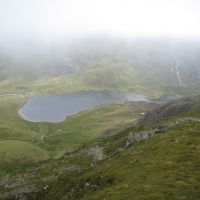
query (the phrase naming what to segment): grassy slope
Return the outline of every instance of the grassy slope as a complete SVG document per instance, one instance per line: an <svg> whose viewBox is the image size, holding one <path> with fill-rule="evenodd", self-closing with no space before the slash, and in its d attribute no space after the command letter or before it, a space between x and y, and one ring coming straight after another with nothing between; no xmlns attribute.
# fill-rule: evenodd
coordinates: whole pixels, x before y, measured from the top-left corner
<svg viewBox="0 0 200 200"><path fill-rule="evenodd" d="M110 185L103 187L95 192L86 189L81 195L82 197L77 199L107 199L111 200L118 199L165 199L197 199L200 194L199 189L200 183L199 179L200 175L199 169L200 165L200 158L199 160L200 150L199 146L200 142L200 136L198 133L200 126L192 123L171 130L164 134L151 140L147 143L143 142L142 143L132 147L125 152L109 161L101 164L97 169L86 174L87 179L91 179L90 181L96 181L97 177L101 176L103 180L107 177L112 177L114 181Z"/></svg>
<svg viewBox="0 0 200 200"><path fill-rule="evenodd" d="M24 120L18 115L17 110L26 98L19 95L13 96L0 96L0 140L1 144L0 147L1 173L8 172L7 168L23 158L23 162L20 162L22 171L24 163L28 165L51 157L57 158L63 156L65 152L73 150L103 134L107 131L113 133L112 134L124 129L131 124L137 119L141 112L144 112L149 106L145 104L143 105L139 105L128 103L121 105L112 104L98 107L67 118L64 122L58 123L32 123ZM13 170L16 168L18 169L21 167L14 165ZM17 153L20 157L16 157ZM42 131L42 137L40 136ZM14 150L16 154L13 154Z"/></svg>
<svg viewBox="0 0 200 200"><path fill-rule="evenodd" d="M1 160L2 163L2 160L7 162L8 161L11 159L20 160L18 161L26 162L26 160L32 162L34 162L40 160L46 160L48 157L48 153L44 151L30 143L24 141L14 140L7 140L3 141L0 141Z"/></svg>
<svg viewBox="0 0 200 200"><path fill-rule="evenodd" d="M200 137L199 133L200 127L199 121L190 121L192 120L181 121L173 126L170 126L163 132L146 141L137 142L124 151L122 149L126 143L128 134L132 131L150 130L150 128L173 123L179 119L191 116L200 119L199 106L199 97L195 97L194 101L189 110L182 111L182 109L170 115L163 115L159 122L152 121L146 125L137 127L130 128L110 137L95 139L80 147L77 151L65 154L65 156L57 160L49 160L34 167L34 165L27 171L19 175L11 177L6 181L0 182L0 190L9 192L9 200L12 196L13 188L4 185L14 184L16 188L14 191L19 193L27 188L32 188L28 195L28 199L67 199L71 200L84 199L92 199L96 200L105 199L111 200L130 199L130 200L137 199L198 199L199 195L200 177L199 169L200 165ZM99 146L103 148L103 153L109 157L99 162L87 153L89 148ZM166 104L165 111L177 104L177 100L170 104ZM180 103L184 109L187 104ZM86 112L91 112L98 113L96 110ZM154 115L152 119L158 119ZM86 183L90 183L88 187ZM34 190L38 192L30 192ZM187 101L192 101L188 98Z"/></svg>
<svg viewBox="0 0 200 200"><path fill-rule="evenodd" d="M129 66L122 66L122 68L118 68L113 66L108 68L102 67L104 68L92 69L91 70L89 66L86 71L80 72L76 74L71 75L45 76L39 79L35 79L29 78L23 75L17 75L13 77L9 77L6 79L0 82L0 93L11 93L30 94L45 93L66 92L70 92L84 90L106 90L128 91L140 93L149 96L159 96L161 93L159 87L148 84L145 85L141 79L137 71L135 71Z"/></svg>
<svg viewBox="0 0 200 200"><path fill-rule="evenodd" d="M66 172L60 174L59 178L48 183L49 187L47 191L43 190L37 194L33 193L29 195L30 199L68 199L72 200L81 199L85 200L88 199L100 200L104 199L111 200L119 200L128 199L132 200L157 199L168 199L172 200L179 199L199 199L200 193L199 189L200 185L200 174L199 170L200 166L200 136L199 132L200 128L200 123L192 121L185 121L174 126L146 141L138 142L123 152L118 150L125 146L127 135L130 131L130 129L119 134L103 140L98 144L104 146L106 151L111 157L99 163L95 168L90 167L86 170L79 173ZM163 119L163 124L171 122L181 117L180 115L174 115L167 120ZM83 156L75 156L77 165L87 162L79 159ZM66 162L64 158L57 166L54 162L53 167L62 165L62 163ZM200 118L199 111L193 115ZM184 116L190 116L191 112L186 112ZM117 150L118 153L114 155L111 154ZM50 169L51 165L47 165ZM85 185L89 182L89 186Z"/></svg>
<svg viewBox="0 0 200 200"><path fill-rule="evenodd" d="M60 148L63 149L63 147L70 150L70 148L77 147L84 143L101 135L109 135L110 131L113 134L120 131L124 129L128 126L133 125L133 122L138 119L138 116L140 116L140 113L153 107L153 105L148 105L144 103L139 104L135 103L126 103L122 105L111 104L97 107L97 108L82 112L78 114L71 117L66 118L64 122L56 124L48 124L48 127L51 133L50 135L47 134L44 146L49 149L54 151Z"/></svg>
<svg viewBox="0 0 200 200"><path fill-rule="evenodd" d="M136 108L130 104L126 104L122 106L115 105L111 105L100 107L94 110L87 111L66 119L65 122L56 124L42 123L41 124L28 122L20 118L16 111L26 98L27 97L19 96L22 94L32 94L44 92L54 92L71 91L93 89L101 89L105 87L103 85L102 88L89 87L82 78L75 79L72 77L61 76L59 77L48 77L43 79L30 81L25 78L16 79L13 83L13 79L6 80L0 83L1 90L1 94L6 93L18 93L20 95L11 96L0 96L0 140L1 144L0 149L0 175L11 174L16 170L21 171L30 166L33 166L40 161L48 159L50 157L58 158L63 156L65 152L74 150L80 147L81 145L89 143L101 134L105 133L110 134L120 131L134 121L145 108L134 109ZM72 177L72 181L76 184L83 182L85 184L87 177L95 177L96 173L100 175L105 169L112 174L112 169L122 165L126 160L122 159L117 166L114 162L109 170L102 164L102 171L94 173L90 172L79 179ZM115 186L111 185L110 192L110 199L115 197ZM88 195L94 196L96 199L104 193L104 188L97 197L90 190L86 195L86 200ZM119 146L120 146L118 142L111 142L109 148L114 149ZM140 88L139 84L133 91L144 92L147 88ZM56 186L55 189L63 195L69 191L65 190L62 192ZM45 135L45 139L41 141L41 128ZM82 196L81 192L77 190L78 200ZM117 176L120 171L116 170L116 173L112 176ZM107 184L107 180L103 178L103 184ZM84 159L77 164L81 164L86 161ZM49 193L51 199L56 197ZM131 173L131 169L127 169L127 173ZM70 190L73 185L69 187L65 186ZM117 88L120 90L124 90L124 88ZM170 92L163 91L163 94ZM113 89L112 84L109 89ZM191 90L187 90L189 95ZM128 193L132 191L127 189ZM68 175L65 179L69 179ZM17 159L16 155L20 156ZM121 174L121 177L126 175ZM191 113L195 115L197 113ZM199 130L199 126L196 130ZM50 172L52 169L50 166ZM51 192L55 192L53 189ZM172 91L171 89L166 89Z"/></svg>

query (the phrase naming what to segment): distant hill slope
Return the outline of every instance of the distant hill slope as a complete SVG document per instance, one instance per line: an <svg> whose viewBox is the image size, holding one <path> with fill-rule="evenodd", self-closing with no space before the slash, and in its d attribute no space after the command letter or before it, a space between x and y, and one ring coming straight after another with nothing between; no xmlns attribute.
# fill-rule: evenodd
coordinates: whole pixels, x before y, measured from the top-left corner
<svg viewBox="0 0 200 200"><path fill-rule="evenodd" d="M181 82L181 86L186 87L194 87L196 92L200 85L200 41L195 41L162 39L146 39L124 40L101 37L96 38L84 39L78 39L75 41L67 42L63 41L57 44L52 44L47 46L33 45L23 45L15 47L15 51L11 49L0 49L0 80L4 80L10 77L14 79L18 77L22 78L26 76L30 81L39 80L44 77L58 77L60 76L71 77L75 83L78 81L85 85L101 88L109 88L113 89L126 88L135 91L158 90L162 87L179 87Z"/></svg>
<svg viewBox="0 0 200 200"><path fill-rule="evenodd" d="M159 123L161 120L168 119L171 117L179 115L180 116L188 115L193 116L194 114L194 117L196 113L200 113L200 96L190 96L192 97L188 97L177 100L172 101L163 105L162 104L156 108L152 111L148 112L144 117L140 119L139 124L144 125L145 125L149 123Z"/></svg>

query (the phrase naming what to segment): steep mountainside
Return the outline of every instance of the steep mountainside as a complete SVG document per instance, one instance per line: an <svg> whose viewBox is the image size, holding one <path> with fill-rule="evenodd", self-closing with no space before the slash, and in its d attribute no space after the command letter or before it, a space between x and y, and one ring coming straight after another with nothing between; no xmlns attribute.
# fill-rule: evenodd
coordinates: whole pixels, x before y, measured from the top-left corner
<svg viewBox="0 0 200 200"><path fill-rule="evenodd" d="M53 77L63 78L67 80L72 77L75 85L79 82L83 85L92 86L97 88L126 89L145 92L145 90L157 90L161 87L198 87L200 83L200 45L199 41L178 40L166 39L146 39L124 40L99 37L91 39L79 39L69 42L61 41L55 44L41 46L36 44L29 44L29 46L22 44L18 44L14 49L12 54L10 49L6 51L6 47L0 49L0 80L3 81L10 78L30 79L30 83L45 77L49 77L53 81ZM25 85L23 81L21 85Z"/></svg>

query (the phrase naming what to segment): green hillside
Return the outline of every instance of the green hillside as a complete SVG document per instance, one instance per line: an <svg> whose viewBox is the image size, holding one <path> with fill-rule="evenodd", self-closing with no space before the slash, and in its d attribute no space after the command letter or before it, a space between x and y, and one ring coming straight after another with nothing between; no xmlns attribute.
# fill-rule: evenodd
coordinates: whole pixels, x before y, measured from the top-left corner
<svg viewBox="0 0 200 200"><path fill-rule="evenodd" d="M199 174L197 170L199 166L199 126L200 100L199 95L200 73L198 68L199 60L199 46L185 41L177 41L176 46L172 52L169 47L170 40L136 40L119 42L95 38L97 39L85 41L80 39L76 44L72 43L64 49L59 45L52 48L44 47L43 51L32 50L24 52L5 55L0 51L0 199L100 199L110 200L115 199L198 199ZM180 95L185 98L164 104L127 102L123 104L111 104L96 107L66 118L62 123L37 123L29 122L20 117L17 111L31 96L46 93L63 93L79 91L93 91L99 90L133 92L145 95L159 102L171 95ZM181 82L181 86L175 70L176 62L172 53L178 57ZM137 138L137 142L133 141L133 137Z"/></svg>
<svg viewBox="0 0 200 200"><path fill-rule="evenodd" d="M66 152L64 156L58 159L51 159L31 167L12 176L8 176L3 178L0 183L0 187L2 191L1 198L8 198L49 199L69 199L73 200L78 199L130 199L198 199L199 195L199 184L200 172L199 174L200 161L199 157L200 151L199 147L200 141L199 133L200 125L200 96L181 99L153 108L153 104L148 106L144 103L132 104L133 108L132 113L141 118L138 123L113 134L114 129L110 131L98 138L92 138L83 145L74 151ZM101 120L112 113L110 119L113 119L113 107L107 106L105 111L103 107L89 111L94 120L95 112L99 116L104 116ZM142 107L148 113L143 117L136 114ZM182 105L174 111L174 109L177 105ZM148 117L148 123L142 120ZM71 118L78 118L78 115ZM35 148L34 152L38 153ZM163 114L159 113L163 110ZM117 105L110 105L115 107ZM83 116L85 112L81 114Z"/></svg>
<svg viewBox="0 0 200 200"><path fill-rule="evenodd" d="M19 170L23 171L24 167L31 165L33 163L37 163L42 160L46 160L49 158L55 158L62 157L66 152L70 152L98 137L105 135L111 135L119 132L134 124L140 115L140 113L150 109L154 107L154 104L150 105L143 103L126 103L122 105L114 104L99 106L97 108L82 112L76 115L69 117L64 121L59 123L37 123L29 122L21 118L17 112L20 106L23 104L27 97L20 95L6 95L0 97L0 161L1 175L8 174L10 173L10 168L12 168L11 173ZM16 161L20 164L15 165Z"/></svg>
<svg viewBox="0 0 200 200"><path fill-rule="evenodd" d="M170 49L172 40L164 38L160 39L155 39L119 40L111 40L106 37L98 38L81 39L68 43L64 40L62 44L58 44L54 47L44 46L42 50L37 45L32 49L27 48L21 50L19 53L11 51L9 55L4 55L4 51L0 49L0 93L27 93L64 92L82 90L92 90L96 89L107 90L114 90L129 91L141 93L151 96L159 96L166 93L185 94L189 95L194 93L199 94L200 77L199 64L199 41L174 40L174 50ZM175 55L179 62L179 73L182 84L180 85L175 68L176 64ZM63 50L63 44L65 47Z"/></svg>

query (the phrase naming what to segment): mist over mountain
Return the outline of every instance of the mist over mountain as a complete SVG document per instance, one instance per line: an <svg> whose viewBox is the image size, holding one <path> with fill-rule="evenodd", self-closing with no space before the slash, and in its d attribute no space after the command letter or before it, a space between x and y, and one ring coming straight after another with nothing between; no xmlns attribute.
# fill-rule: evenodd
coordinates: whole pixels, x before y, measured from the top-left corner
<svg viewBox="0 0 200 200"><path fill-rule="evenodd" d="M5 79L10 76L20 75L34 80L46 76L72 75L74 79L81 81L85 84L93 85L99 87L119 88L120 85L124 87L132 87L136 85L143 87L149 86L154 87L159 85L163 86L181 87L199 84L199 57L200 41L199 37L200 33L199 22L200 17L198 9L200 3L195 0L190 1L186 0L163 1L155 0L148 1L142 0L109 1L87 0L82 1L78 0L70 1L61 0L57 2L50 0L32 0L28 2L24 0L14 1L9 0L2 3L0 9L0 24L1 28L0 45L0 76L1 80Z"/></svg>
<svg viewBox="0 0 200 200"><path fill-rule="evenodd" d="M194 0L27 0L0 0L0 200L146 200L200 200L200 51L200 0Z"/></svg>
<svg viewBox="0 0 200 200"><path fill-rule="evenodd" d="M133 39L115 38L103 36L94 37L72 39L71 41L62 40L58 42L42 43L36 43L29 41L19 44L12 44L11 47L2 47L0 51L0 62L1 80L13 75L13 72L19 74L26 75L32 79L38 79L44 76L74 75L82 77L90 84L101 84L99 79L111 79L117 79L118 74L129 72L130 79L134 79L140 82L141 85L154 85L180 86L181 79L181 86L191 86L200 83L200 40L160 38L141 38ZM127 82L127 88L129 78L121 77L121 81ZM177 76L176 66L178 61L178 72L180 77Z"/></svg>

